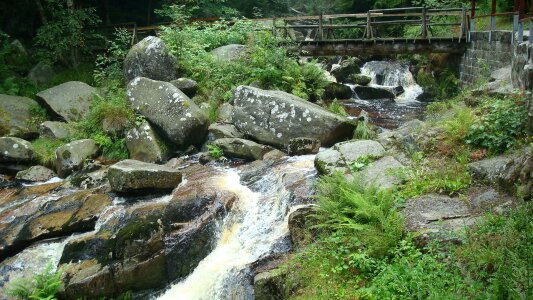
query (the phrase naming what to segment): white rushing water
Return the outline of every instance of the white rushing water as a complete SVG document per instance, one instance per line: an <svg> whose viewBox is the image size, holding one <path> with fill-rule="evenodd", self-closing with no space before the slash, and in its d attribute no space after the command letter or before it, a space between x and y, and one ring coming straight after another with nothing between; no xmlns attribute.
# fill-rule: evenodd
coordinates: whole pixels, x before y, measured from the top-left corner
<svg viewBox="0 0 533 300"><path fill-rule="evenodd" d="M416 83L416 81L413 75L410 71L408 65L403 65L397 62L385 61L372 61L366 63L361 69L361 73L372 78L370 85L373 86L391 88L399 86L404 87L404 92L395 99L398 104L407 103L416 101L417 97L423 93L422 87Z"/></svg>
<svg viewBox="0 0 533 300"><path fill-rule="evenodd" d="M314 173L313 161L315 156L304 156L297 158L293 158L287 163L263 175L253 186L254 191L242 184L239 174L235 170L229 169L218 179L218 188L236 193L238 199L232 209L222 223L215 248L197 267L187 278L173 286L157 299L161 300L172 300L235 299L244 282L236 282L240 272L248 265L258 260L272 251L276 243L288 235L288 223L287 219L290 208L290 193L283 187L283 177L292 172ZM249 296L240 294L243 299Z"/></svg>

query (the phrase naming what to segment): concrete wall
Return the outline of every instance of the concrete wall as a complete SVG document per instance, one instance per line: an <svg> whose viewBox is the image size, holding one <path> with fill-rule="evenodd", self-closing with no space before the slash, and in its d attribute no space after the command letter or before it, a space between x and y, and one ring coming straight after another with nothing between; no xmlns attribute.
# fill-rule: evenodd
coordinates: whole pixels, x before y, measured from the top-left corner
<svg viewBox="0 0 533 300"><path fill-rule="evenodd" d="M471 32L471 42L464 54L461 61L460 72L460 80L463 86L475 85L481 81L486 81L492 72L503 67L510 65L513 57L512 34L510 31L496 31L492 33L492 41L489 43L489 31L485 32Z"/></svg>

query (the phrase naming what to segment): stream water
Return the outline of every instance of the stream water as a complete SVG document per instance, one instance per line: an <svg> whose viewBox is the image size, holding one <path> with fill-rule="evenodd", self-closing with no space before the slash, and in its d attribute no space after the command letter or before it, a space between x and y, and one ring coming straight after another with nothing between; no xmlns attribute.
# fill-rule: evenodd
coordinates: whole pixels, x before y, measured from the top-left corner
<svg viewBox="0 0 533 300"><path fill-rule="evenodd" d="M422 116L425 109L426 103L416 100L423 94L423 89L417 84L413 75L410 71L408 65L392 61L371 61L366 63L361 69L361 73L372 78L370 86L387 89L401 87L405 90L392 101L388 99L364 100L359 99L355 93L352 100L344 103L346 109L349 114L353 116L360 116L363 111L367 113L370 122L383 128L389 129L393 129L408 121Z"/></svg>

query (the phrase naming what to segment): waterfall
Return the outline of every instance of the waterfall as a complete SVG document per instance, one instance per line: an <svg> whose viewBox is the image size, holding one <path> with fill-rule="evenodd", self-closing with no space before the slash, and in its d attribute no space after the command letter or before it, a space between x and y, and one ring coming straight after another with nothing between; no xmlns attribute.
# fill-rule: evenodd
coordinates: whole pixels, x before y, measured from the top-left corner
<svg viewBox="0 0 533 300"><path fill-rule="evenodd" d="M162 300L171 300L234 299L237 294L239 299L253 299L253 289L249 285L248 280L240 280L241 273L252 263L275 251L276 246L288 235L288 223L287 219L290 207L291 193L285 189L283 182L285 175L292 173L308 173L313 177L315 173L313 165L314 156L304 156L292 158L287 162L270 170L258 180L248 186L242 184L239 173L233 169L227 169L218 181L218 188L234 192L239 197L231 211L222 222L217 237L216 247L197 267L187 278L173 286L157 299Z"/></svg>
<svg viewBox="0 0 533 300"><path fill-rule="evenodd" d="M396 87L400 86L404 88L404 92L396 98L396 103L404 103L413 102L423 93L423 89L417 84L413 75L410 71L408 65L404 65L397 62L385 61L371 61L366 63L361 69L361 73L372 78L371 85L383 87Z"/></svg>

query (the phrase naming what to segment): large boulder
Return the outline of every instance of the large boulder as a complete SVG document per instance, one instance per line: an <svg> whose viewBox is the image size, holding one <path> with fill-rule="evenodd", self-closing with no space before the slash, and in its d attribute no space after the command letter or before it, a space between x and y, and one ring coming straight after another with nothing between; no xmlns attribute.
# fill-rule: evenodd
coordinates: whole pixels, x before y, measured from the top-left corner
<svg viewBox="0 0 533 300"><path fill-rule="evenodd" d="M356 58L351 58L345 60L340 63L340 65L334 66L330 73L336 78L338 82L343 82L341 83L348 82L349 76L355 74L359 74L361 70L360 69L360 65L359 67L360 61Z"/></svg>
<svg viewBox="0 0 533 300"><path fill-rule="evenodd" d="M83 167L86 160L96 157L99 152L99 148L93 140L89 139L80 140L74 141L58 148L55 152L55 165L58 176L62 178L66 177L75 171L79 170Z"/></svg>
<svg viewBox="0 0 533 300"><path fill-rule="evenodd" d="M185 78L179 78L179 79L171 81L170 83L177 87L179 89L189 97L192 98L196 95L198 87L198 83L195 81L191 79Z"/></svg>
<svg viewBox="0 0 533 300"><path fill-rule="evenodd" d="M363 158L367 158L378 159L384 156L386 150L378 142L370 140L358 140L354 141L349 141L336 144L331 148L321 152L319 152L315 158L315 166L320 173L325 174L330 174L336 171L346 173L350 172L352 164Z"/></svg>
<svg viewBox="0 0 533 300"><path fill-rule="evenodd" d="M353 176L359 176L364 184L368 186L375 186L382 189L388 189L392 188L401 183L400 178L393 173L404 166L392 156L386 156L372 163Z"/></svg>
<svg viewBox="0 0 533 300"><path fill-rule="evenodd" d="M151 163L157 163L167 159L167 154L164 148L160 146L165 144L159 137L148 122L144 122L141 124L133 128L126 133L126 145L131 159Z"/></svg>
<svg viewBox="0 0 533 300"><path fill-rule="evenodd" d="M36 65L32 68L28 74L28 79L29 79L36 83L40 85L45 85L50 84L55 75L55 71L54 70L47 62L41 61Z"/></svg>
<svg viewBox="0 0 533 300"><path fill-rule="evenodd" d="M25 138L31 138L39 135L36 126L30 122L32 118L31 109L38 106L37 102L31 99L24 97L20 97L0 94L0 135L10 135Z"/></svg>
<svg viewBox="0 0 533 300"><path fill-rule="evenodd" d="M182 174L179 170L169 167L132 160L124 160L110 167L108 171L108 178L113 191L122 193L142 191L165 190L172 190L178 186L182 179Z"/></svg>
<svg viewBox="0 0 533 300"><path fill-rule="evenodd" d="M232 118L235 125L241 132L257 141L275 146L286 148L291 139L302 137L318 139L325 147L347 138L353 133L354 124L345 118L330 112L317 105L313 104L293 95L279 91L269 91L240 85L233 94L234 110Z"/></svg>
<svg viewBox="0 0 533 300"><path fill-rule="evenodd" d="M44 106L56 117L58 117L68 122L76 122L84 119L89 115L93 98L97 92L96 88L92 87L85 83L77 81L70 81L41 92L36 95L38 100Z"/></svg>
<svg viewBox="0 0 533 300"><path fill-rule="evenodd" d="M45 121L40 125L39 130L39 136L46 138L63 140L67 140L71 138L73 134L73 130L68 123L52 121Z"/></svg>
<svg viewBox="0 0 533 300"><path fill-rule="evenodd" d="M232 44L228 45L222 46L211 51L211 53L216 59L220 61L227 62L235 61L241 58L246 48L246 46L237 44Z"/></svg>
<svg viewBox="0 0 533 300"><path fill-rule="evenodd" d="M355 93L358 97L359 99L366 100L390 99L394 99L396 97L394 93L390 90L385 88L374 87L368 86L355 86L354 89Z"/></svg>
<svg viewBox="0 0 533 300"><path fill-rule="evenodd" d="M124 61L124 77L127 83L137 77L144 77L156 80L166 81L170 81L177 78L176 65L176 58L170 55L165 44L160 38L152 36L148 36L130 49Z"/></svg>
<svg viewBox="0 0 533 300"><path fill-rule="evenodd" d="M325 94L324 94L326 99L348 99L352 98L353 91L352 90L349 86L342 84L334 82L330 82L325 88Z"/></svg>
<svg viewBox="0 0 533 300"><path fill-rule="evenodd" d="M127 91L128 100L133 108L162 130L170 141L178 145L189 145L202 143L207 133L208 119L205 113L188 97L181 91L173 85L167 82L157 81L142 77L137 77L128 84Z"/></svg>
<svg viewBox="0 0 533 300"><path fill-rule="evenodd" d="M256 143L252 141L247 140L238 138L222 138L214 141L212 144L218 146L223 152L225 157L235 158L239 158L249 160L259 160L263 159L264 155L272 150L272 148L267 146Z"/></svg>
<svg viewBox="0 0 533 300"><path fill-rule="evenodd" d="M33 166L29 168L29 169L18 172L16 176L16 179L28 182L42 182L47 181L55 177L56 175L53 171L43 166Z"/></svg>
<svg viewBox="0 0 533 300"><path fill-rule="evenodd" d="M0 137L0 163L15 163L26 164L31 162L34 158L34 154L31 143L22 139L13 137Z"/></svg>

